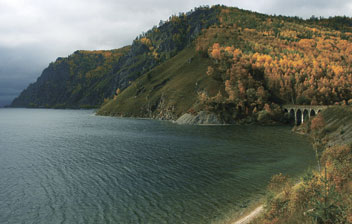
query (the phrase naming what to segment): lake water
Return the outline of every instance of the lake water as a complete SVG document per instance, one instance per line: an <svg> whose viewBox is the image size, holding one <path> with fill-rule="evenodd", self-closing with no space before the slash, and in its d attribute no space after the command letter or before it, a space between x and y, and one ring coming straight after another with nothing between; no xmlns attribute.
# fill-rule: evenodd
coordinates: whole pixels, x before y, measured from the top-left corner
<svg viewBox="0 0 352 224"><path fill-rule="evenodd" d="M245 126L181 126L169 122L105 117L94 116L94 111L88 110L5 109L0 109L0 223L186 223L209 223L227 216L230 212L239 210L248 205L252 200L261 196L271 176L280 172L296 175L302 172L309 166L314 164L314 153L306 137L291 134L289 126L277 127Z"/></svg>

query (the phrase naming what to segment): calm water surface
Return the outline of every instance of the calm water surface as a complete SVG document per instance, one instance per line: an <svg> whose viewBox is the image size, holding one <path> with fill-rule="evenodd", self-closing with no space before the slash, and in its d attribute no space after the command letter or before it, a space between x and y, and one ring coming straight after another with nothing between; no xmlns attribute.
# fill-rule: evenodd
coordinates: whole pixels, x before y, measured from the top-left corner
<svg viewBox="0 0 352 224"><path fill-rule="evenodd" d="M231 126L218 127L208 126L180 126L168 122L102 117L94 116L94 111L27 109L0 109L0 223L185 223L208 223L226 216L231 211L236 211L244 207L254 198L258 198L272 175L279 172L294 175L304 171L314 160L314 154L307 139L291 133L289 127Z"/></svg>

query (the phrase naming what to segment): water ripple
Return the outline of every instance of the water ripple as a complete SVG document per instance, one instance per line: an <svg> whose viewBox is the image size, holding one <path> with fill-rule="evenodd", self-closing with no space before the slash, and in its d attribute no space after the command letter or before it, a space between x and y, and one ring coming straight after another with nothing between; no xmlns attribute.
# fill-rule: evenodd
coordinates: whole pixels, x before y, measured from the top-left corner
<svg viewBox="0 0 352 224"><path fill-rule="evenodd" d="M261 194L271 175L284 170L291 174L297 174L306 168L315 158L306 138L290 134L289 127L201 127L181 126L159 121L93 117L91 111L0 109L0 223L165 223L208 223L213 220L228 216L228 211L237 210L253 198Z"/></svg>

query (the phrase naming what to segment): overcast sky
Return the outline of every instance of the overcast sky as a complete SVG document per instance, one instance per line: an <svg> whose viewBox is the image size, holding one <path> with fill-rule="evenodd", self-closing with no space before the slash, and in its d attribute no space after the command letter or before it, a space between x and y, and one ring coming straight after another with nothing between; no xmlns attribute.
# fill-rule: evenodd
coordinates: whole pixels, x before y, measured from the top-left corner
<svg viewBox="0 0 352 224"><path fill-rule="evenodd" d="M0 0L0 106L8 104L30 83L34 82L44 68L58 57L67 56L76 50L83 49L89 50L118 48L130 44L134 38L143 32L158 24L160 20L166 20L170 15L188 11L200 5L208 5L221 4L269 14L280 14L307 18L312 15L325 17L337 15L352 16L352 0L292 0L288 1L282 0L229 0L221 1L199 0L97 0Z"/></svg>

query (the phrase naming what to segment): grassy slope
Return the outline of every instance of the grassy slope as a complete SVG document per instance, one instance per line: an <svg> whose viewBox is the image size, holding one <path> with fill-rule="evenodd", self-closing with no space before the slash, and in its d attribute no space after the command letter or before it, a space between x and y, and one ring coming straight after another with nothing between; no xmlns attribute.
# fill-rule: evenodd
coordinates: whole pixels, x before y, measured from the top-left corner
<svg viewBox="0 0 352 224"><path fill-rule="evenodd" d="M325 128L320 132L325 136L328 146L340 145L347 144L352 144L352 106L346 106L343 107L339 106L333 106L324 111L323 111L322 115L326 123Z"/></svg>
<svg viewBox="0 0 352 224"><path fill-rule="evenodd" d="M162 114L169 113L171 119L175 119L186 112L196 104L198 100L198 92L204 90L211 96L216 95L218 90L222 88L223 83L207 76L206 73L207 68L210 63L210 59L199 56L196 52L193 45L183 50L177 55L166 62L158 66L135 81L125 90L114 99L102 106L98 113L101 115L115 115L139 117L157 117Z"/></svg>

